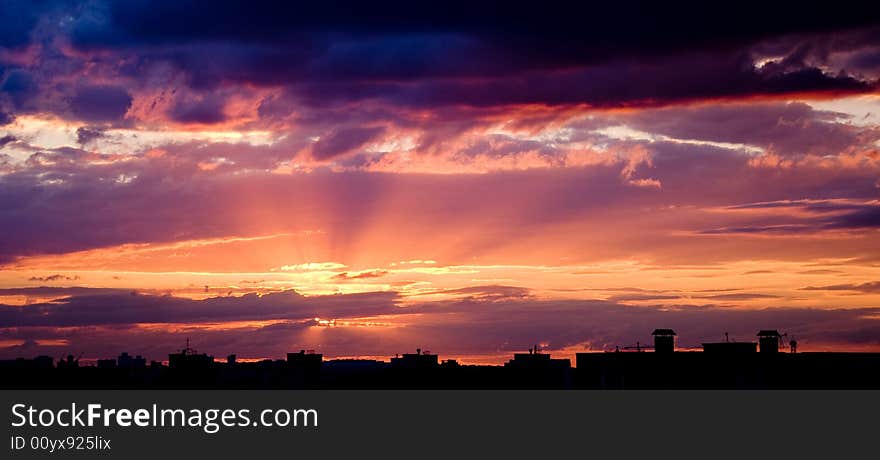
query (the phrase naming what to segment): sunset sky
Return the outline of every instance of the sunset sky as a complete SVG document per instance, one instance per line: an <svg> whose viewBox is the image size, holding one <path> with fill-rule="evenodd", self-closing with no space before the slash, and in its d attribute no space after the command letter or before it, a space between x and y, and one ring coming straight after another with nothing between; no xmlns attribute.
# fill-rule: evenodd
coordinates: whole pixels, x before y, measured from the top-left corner
<svg viewBox="0 0 880 460"><path fill-rule="evenodd" d="M800 2L736 2L726 10L717 5L639 7L622 1L576 8L552 1L521 8L502 2L384 3L363 2L89 1L0 1L0 357L82 354L87 360L127 352L162 361L189 338L197 349L220 357L279 358L288 351L313 348L329 357L388 356L421 348L467 362L498 362L535 344L562 356L648 342L653 328L674 328L684 349L724 336L751 341L759 329L778 329L798 339L800 351L880 349L880 8L838 2L819 8Z"/></svg>

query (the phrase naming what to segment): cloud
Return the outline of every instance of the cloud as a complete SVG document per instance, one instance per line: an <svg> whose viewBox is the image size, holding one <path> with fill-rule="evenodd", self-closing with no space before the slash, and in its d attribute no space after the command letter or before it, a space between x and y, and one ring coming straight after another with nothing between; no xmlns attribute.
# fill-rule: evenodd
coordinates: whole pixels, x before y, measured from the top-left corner
<svg viewBox="0 0 880 460"><path fill-rule="evenodd" d="M858 284L840 284L824 286L810 286L802 288L803 290L814 291L852 291L870 294L876 294L880 293L880 281L873 282L869 282Z"/></svg>
<svg viewBox="0 0 880 460"><path fill-rule="evenodd" d="M199 99L189 100L178 100L170 110L169 114L172 120L182 123L216 124L224 121L228 118L224 112L225 102L225 98L218 96L206 96Z"/></svg>
<svg viewBox="0 0 880 460"><path fill-rule="evenodd" d="M680 139L720 142L757 146L784 155L821 155L836 154L849 148L868 144L880 138L880 133L870 127L858 127L851 124L849 115L827 111L816 110L805 103L751 103L675 107L652 110L645 110L622 116L621 121L634 128L654 134L660 134Z"/></svg>
<svg viewBox="0 0 880 460"><path fill-rule="evenodd" d="M70 101L70 107L73 115L79 120L87 122L117 122L121 120L132 105L132 97L124 87L115 85L88 85L78 88Z"/></svg>
<svg viewBox="0 0 880 460"><path fill-rule="evenodd" d="M793 201L780 201L742 204L729 207L730 210L769 210L774 209L806 212L807 216L790 213L778 212L768 216L760 216L755 220L760 220L761 224L713 228L700 230L700 233L709 235L718 234L765 234L770 235L811 234L830 231L850 231L871 230L880 227L880 204L873 200L860 201L846 200L797 200Z"/></svg>
<svg viewBox="0 0 880 460"><path fill-rule="evenodd" d="M729 234L778 234L782 235L804 233L814 233L818 228L806 225L769 225L767 226L751 226L725 227L702 230L699 232L702 234L711 235L716 234L720 235Z"/></svg>
<svg viewBox="0 0 880 460"><path fill-rule="evenodd" d="M640 7L650 23L615 5L555 8L522 11L458 2L422 12L401 1L367 8L355 2L293 7L272 2L246 7L231 2L213 2L210 12L193 2L107 2L100 0L80 5L42 1L40 7L14 7L1 26L0 43L29 48L32 59L9 60L3 87L15 114L39 112L72 117L83 123L115 123L127 114L129 121L213 124L232 121L248 123L254 119L231 112L249 110L229 103L225 96L238 93L277 101L263 106L264 126L275 125L277 112L313 112L328 108L347 110L366 104L409 110L473 107L485 110L513 105L619 107L654 106L693 101L815 93L833 94L874 92L878 75L871 71L871 54L877 43L870 10L833 15L755 4L763 15L733 14L707 21L703 7ZM626 21L597 21L598 17L626 17ZM333 148L315 158L327 159L339 151ZM79 87L81 81L101 83Z"/></svg>
<svg viewBox="0 0 880 460"><path fill-rule="evenodd" d="M826 225L828 228L841 229L866 229L880 228L880 204L865 206L855 211L847 213L829 220Z"/></svg>
<svg viewBox="0 0 880 460"><path fill-rule="evenodd" d="M368 142L374 139L384 132L384 127L353 127L351 128L344 128L331 133L315 143L312 150L312 154L315 159L322 160L327 160L353 151L361 147Z"/></svg>
<svg viewBox="0 0 880 460"><path fill-rule="evenodd" d="M346 268L346 265L335 262L307 262L302 264L290 265L285 265L278 268L282 271L293 272L323 271L337 270Z"/></svg>
<svg viewBox="0 0 880 460"><path fill-rule="evenodd" d="M33 2L23 1L6 1L0 3L0 18L3 18L0 28L0 46L13 48L25 46L30 42L31 32L42 15L48 12L61 3L52 1L37 1Z"/></svg>
<svg viewBox="0 0 880 460"><path fill-rule="evenodd" d="M18 110L27 109L37 95L39 90L37 81L32 73L23 69L12 68L6 72L0 84L0 92L8 98L12 106ZM4 112L4 120L9 121L15 118L15 113Z"/></svg>
<svg viewBox="0 0 880 460"><path fill-rule="evenodd" d="M731 149L660 141L646 142L621 141L605 153L579 152L585 162L554 166L556 151L541 153L550 161L537 168L483 171L485 161L515 161L519 156L489 146L478 155L451 150L427 156L425 160L449 162L447 174L416 174L370 171L371 165L316 167L309 173L275 174L290 158L290 149L309 145L284 143L266 146L222 142L173 144L133 155L101 154L73 148L42 149L4 175L0 185L0 227L23 229L0 238L0 260L8 262L22 256L67 253L131 243L155 243L230 236L250 236L319 229L339 245L334 252L322 251L310 257L326 260L368 247L379 247L387 262L411 259L413 255L459 263L479 254L510 258L630 257L633 253L682 258L675 232L706 236L690 240L692 258L755 256L772 252L789 258L793 246L756 242L723 250L709 235L813 235L830 231L858 233L872 230L863 223L848 221L847 214L875 212L876 183L880 168L864 161L857 167L831 167L806 161L783 168L754 167L750 155ZM830 243L809 253L856 257L868 248ZM620 177L625 169L634 177L652 177L664 183L662 191L627 185ZM785 203L784 212L758 213L758 209L735 208L770 202ZM461 241L439 255L437 241L456 234ZM529 234L544 242L543 255L530 250ZM657 228L651 241L639 236L638 228ZM802 202L804 197L834 197L834 200ZM648 151L651 163L631 161ZM290 260L276 260L272 266L290 265ZM368 234L362 222L376 224ZM199 163L217 164L211 171ZM337 273L346 267L328 268Z"/></svg>
<svg viewBox="0 0 880 460"><path fill-rule="evenodd" d="M607 301L614 302L648 301L659 300L671 300L680 298L680 296L659 294L622 294L608 297Z"/></svg>
<svg viewBox="0 0 880 460"><path fill-rule="evenodd" d="M118 302L119 308L102 307L87 297L67 301L51 308L45 304L9 309L25 311L14 321L4 311L0 340L68 340L67 349L87 352L88 356L101 357L123 351L135 351L157 360L182 345L184 337L190 337L200 350L220 356L233 352L245 357L280 357L291 349L314 348L328 356L391 356L404 350L427 347L445 357L522 351L538 341L553 350L572 347L596 350L610 349L639 341L650 343L650 331L661 326L675 329L682 347L698 347L701 342L721 340L725 331L738 340L754 340L758 330L772 328L796 337L805 351L832 345L845 348L879 344L880 327L874 317L880 313L877 308L839 309L777 308L756 310L706 306L637 307L596 300L543 300L526 297L484 298L467 297L454 300L418 303L404 308L354 306L392 302L394 295L332 296L305 298L283 293L264 304L251 297L211 299L180 303L180 298L132 296L128 299L101 297L100 305ZM282 318L269 324L228 323L227 327L217 328L223 321ZM125 321L176 321L177 325L142 327ZM337 318L336 327L320 327L310 315L317 312L321 318ZM0 349L2 356L18 356L20 349ZM174 315L167 306L175 304ZM476 287L474 291L485 291L486 287ZM47 349L31 349L34 354ZM198 321L212 322L210 327Z"/></svg>
<svg viewBox="0 0 880 460"><path fill-rule="evenodd" d="M125 295L129 295L136 291L128 289L108 288L94 288L77 286L59 287L40 286L38 287L30 287L0 288L0 296L25 296L29 297L58 299L66 297L79 296Z"/></svg>
<svg viewBox="0 0 880 460"><path fill-rule="evenodd" d="M368 7L357 2L337 2L307 6L264 3L246 9L231 1L216 1L210 11L200 9L197 2L186 1L157 5L153 2L132 1L119 4L114 2L91 9L76 18L70 32L73 43L82 49L142 48L209 43L232 43L251 46L254 60L239 63L263 67L262 73L284 73L292 61L279 58L294 55L318 72L330 68L329 75L353 78L369 75L384 79L408 73L411 78L422 78L434 72L489 72L498 68L508 73L515 68L559 68L585 62L599 62L618 57L638 57L675 54L700 43L702 47L720 49L749 45L766 38L780 35L820 33L872 24L877 14L869 8L848 7L847 12L818 12L756 3L722 17L712 16L710 9L697 4L657 7L642 4L638 17L625 7L613 4L582 6L567 5L562 15L559 8L521 10L457 1L448 2L443 9L414 7L410 4L396 1ZM260 53L279 47L270 45L284 45L277 60L268 60ZM319 38L333 31L336 42L327 43ZM751 8L762 10L761 19L746 13ZM602 21L594 18L625 17L627 21Z"/></svg>
<svg viewBox="0 0 880 460"><path fill-rule="evenodd" d="M93 141L101 138L106 135L106 129L101 127L92 127L84 126L78 128L76 132L77 143L81 145L89 144Z"/></svg>
<svg viewBox="0 0 880 460"><path fill-rule="evenodd" d="M305 297L293 291L286 291L260 295L253 293L237 297L217 297L199 301L167 296L144 295L133 292L122 294L109 292L91 295L85 290L83 295L75 295L45 303L36 303L21 307L0 307L0 324L10 327L45 326L61 327L148 323L190 323L220 321L289 319L306 319L318 317L353 317L392 313L396 310L397 293L387 292Z"/></svg>
<svg viewBox="0 0 880 460"><path fill-rule="evenodd" d="M554 106L581 104L605 108L641 106L658 106L705 99L829 92L838 93L870 93L875 85L873 81L862 81L845 74L829 75L819 69L809 68L781 72L756 69L748 53L721 54L697 53L643 62L612 62L552 72L531 71L490 79L444 79L409 82L369 82L307 81L295 88L301 101L313 106L329 103L339 104L376 99L389 104L425 109L460 105L484 108L516 104L544 104Z"/></svg>
<svg viewBox="0 0 880 460"><path fill-rule="evenodd" d="M29 278L28 281L37 282L43 282L66 281L73 281L81 279L79 276L69 276L58 274L53 274L55 275L43 276L44 277L34 276Z"/></svg>
<svg viewBox="0 0 880 460"><path fill-rule="evenodd" d="M387 270L369 270L371 271L357 272L343 272L333 276L332 279L344 281L375 278L379 278L385 276L389 273Z"/></svg>
<svg viewBox="0 0 880 460"><path fill-rule="evenodd" d="M464 301L491 302L505 301L529 298L533 295L531 289L517 286L493 285L485 285L481 286L471 286L462 288L446 289L424 293L427 295L435 295L439 294L448 295L460 298Z"/></svg>
<svg viewBox="0 0 880 460"><path fill-rule="evenodd" d="M703 297L712 300L719 300L742 301L749 300L772 299L779 298L779 296L766 294L752 293L734 293L730 294L721 294Z"/></svg>

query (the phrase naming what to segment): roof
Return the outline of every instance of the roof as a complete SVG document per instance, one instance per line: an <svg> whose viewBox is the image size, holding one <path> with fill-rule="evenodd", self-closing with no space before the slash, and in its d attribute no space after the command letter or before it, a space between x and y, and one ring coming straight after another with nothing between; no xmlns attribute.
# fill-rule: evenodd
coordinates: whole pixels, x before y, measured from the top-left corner
<svg viewBox="0 0 880 460"><path fill-rule="evenodd" d="M760 330L757 335L757 336L762 337L779 337L781 336L777 330Z"/></svg>
<svg viewBox="0 0 880 460"><path fill-rule="evenodd" d="M751 342L715 342L713 343L703 343L702 345L704 352L725 353L751 353L757 351L757 343Z"/></svg>
<svg viewBox="0 0 880 460"><path fill-rule="evenodd" d="M652 335L677 335L674 330L670 329L655 329L652 333Z"/></svg>

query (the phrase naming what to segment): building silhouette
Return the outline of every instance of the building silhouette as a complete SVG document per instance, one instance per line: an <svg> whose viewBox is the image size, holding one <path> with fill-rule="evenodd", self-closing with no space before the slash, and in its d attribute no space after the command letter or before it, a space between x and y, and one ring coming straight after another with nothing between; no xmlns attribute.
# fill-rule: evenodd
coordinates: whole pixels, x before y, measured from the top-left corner
<svg viewBox="0 0 880 460"><path fill-rule="evenodd" d="M779 352L779 344L782 337L777 330L760 330L757 335L759 339L759 348L761 353L766 353L770 354Z"/></svg>
<svg viewBox="0 0 880 460"><path fill-rule="evenodd" d="M126 369L138 369L146 367L146 359L139 355L133 357L126 352L122 352L118 357L116 361L118 367Z"/></svg>
<svg viewBox="0 0 880 460"><path fill-rule="evenodd" d="M797 341L791 339L789 353L779 349L784 335L770 329L757 331L758 342L731 340L726 333L724 341L702 343L702 351L676 349L676 331L666 328L653 330L654 347L641 345L616 347L614 351L577 353L574 369L569 359L554 358L536 345L526 352L516 353L503 365L466 365L452 359L440 361L439 355L420 350L392 357L387 361L368 359L324 359L323 355L310 350L288 353L284 360L239 361L234 353L222 362L207 354L195 352L188 342L180 351L169 354L167 362L151 361L148 366L144 357L123 352L115 358L99 359L92 365L83 365L72 354L56 362L49 356L0 360L0 369L3 373L0 388L268 388L364 388L381 389L454 388L491 389L524 388L641 389L657 388L700 389L740 388L744 389L801 388L880 389L880 353L797 352Z"/></svg>
<svg viewBox="0 0 880 460"><path fill-rule="evenodd" d="M168 357L169 368L174 369L188 370L197 369L202 369L210 367L214 362L214 357L203 353L198 353L189 346L189 339L186 340L186 346L177 353L171 353Z"/></svg>
<svg viewBox="0 0 880 460"><path fill-rule="evenodd" d="M439 366L439 356L426 351L424 353L421 349L417 349L415 353L407 353L391 358L390 362L392 367L398 369L422 370L433 369Z"/></svg>
<svg viewBox="0 0 880 460"><path fill-rule="evenodd" d="M652 333L654 340L654 350L658 353L670 353L674 352L675 346L675 339L676 333L671 329L655 329Z"/></svg>
<svg viewBox="0 0 880 460"><path fill-rule="evenodd" d="M323 361L323 356L317 353L313 350L301 350L297 353L287 353L287 364L292 367L299 369L310 371L315 371L319 370Z"/></svg>

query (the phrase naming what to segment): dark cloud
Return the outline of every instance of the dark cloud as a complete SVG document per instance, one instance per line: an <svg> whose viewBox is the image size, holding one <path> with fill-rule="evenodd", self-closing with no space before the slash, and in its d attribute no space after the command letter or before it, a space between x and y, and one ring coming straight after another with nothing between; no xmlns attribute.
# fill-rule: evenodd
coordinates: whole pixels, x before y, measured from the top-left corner
<svg viewBox="0 0 880 460"><path fill-rule="evenodd" d="M876 281L874 282L869 282L858 284L842 284L823 286L809 286L801 289L812 291L853 291L863 293L873 294L880 293L880 281Z"/></svg>
<svg viewBox="0 0 880 460"><path fill-rule="evenodd" d="M637 129L676 138L742 144L761 147L782 155L806 154L825 155L836 154L850 147L868 144L880 138L880 132L870 128L860 128L852 125L847 115L832 112L816 110L804 103L751 103L747 104L712 105L691 107L679 107L642 111L623 117L621 121Z"/></svg>
<svg viewBox="0 0 880 460"><path fill-rule="evenodd" d="M13 48L27 45L31 40L31 33L41 16L51 11L65 2L60 1L44 0L7 0L0 3L0 40L0 46Z"/></svg>
<svg viewBox="0 0 880 460"><path fill-rule="evenodd" d="M758 329L777 329L798 339L802 350L831 345L842 347L880 344L880 326L873 318L880 313L877 308L839 309L779 308L753 310L706 306L636 307L595 300L540 300L524 297L502 299L466 297L462 299L411 305L406 308L355 307L366 302L387 305L394 300L393 296L375 294L305 298L287 294L260 303L251 298L225 298L180 303L180 298L136 296L120 300L119 311L94 305L87 297L68 301L53 308L44 305L25 307L16 320L4 312L0 338L5 341L67 340L66 349L86 352L88 356L103 357L127 350L145 354L151 359L164 359L166 354L183 345L186 336L202 351L221 356L232 352L244 357L281 357L291 349L314 348L330 357L360 355L392 356L406 349L427 348L446 357L487 353L511 353L541 343L552 350L583 345L585 349L604 350L641 341L650 344L650 332L659 327L670 327L678 333L680 347L698 347L702 342L722 340L726 331L736 340L754 340ZM308 315L317 312L324 318L338 318L337 325L362 314L370 314L373 322L394 321L396 327L359 327L355 324L323 328L317 336L311 329L320 326ZM235 318L287 318L266 326L237 325L219 330L201 327L196 321L224 322ZM185 329L143 328L119 321L133 320L189 322ZM0 349L2 356L18 356L20 348ZM84 326L99 317L109 324ZM418 313L418 321L408 321L407 313ZM29 351L36 354L49 348L35 347ZM23 307L3 307L18 311ZM158 310L151 313L148 303ZM335 298L336 306L327 306Z"/></svg>
<svg viewBox="0 0 880 460"><path fill-rule="evenodd" d="M779 298L779 296L766 294L752 293L734 293L730 294L721 294L703 297L712 300L719 300L742 301L749 300L772 299Z"/></svg>
<svg viewBox="0 0 880 460"><path fill-rule="evenodd" d="M119 294L110 292L93 295L84 290L85 294L75 295L45 303L30 304L23 307L0 307L0 325L7 327L46 326L85 326L148 323L188 323L218 321L327 318L366 316L391 313L396 309L397 293L390 292L304 297L293 291L287 291L260 295L253 293L238 297L217 297L199 301L169 296L157 296L132 293Z"/></svg>
<svg viewBox="0 0 880 460"><path fill-rule="evenodd" d="M91 85L78 88L70 101L70 107L73 115L79 120L90 122L117 122L121 120L129 109L132 103L132 97L126 89L120 86L112 85Z"/></svg>
<svg viewBox="0 0 880 460"><path fill-rule="evenodd" d="M0 148L1 148L9 144L18 140L15 136L11 135L7 135L0 137Z"/></svg>
<svg viewBox="0 0 880 460"><path fill-rule="evenodd" d="M679 299L681 297L674 295L650 294L623 294L619 295L610 296L607 300L611 302L619 302L642 301L665 300Z"/></svg>
<svg viewBox="0 0 880 460"><path fill-rule="evenodd" d="M20 296L46 298L53 298L57 299L72 296L91 296L114 295L131 295L134 291L124 289L110 288L94 288L74 286L68 287L57 287L42 286L38 287L0 288L0 296Z"/></svg>
<svg viewBox="0 0 880 460"><path fill-rule="evenodd" d="M880 40L871 27L878 14L856 5L830 12L756 4L762 15L729 12L723 19L699 3L660 7L645 3L634 10L614 5L564 5L539 10L508 8L502 3L476 6L468 2L454 2L441 8L415 7L405 1L367 7L357 2L294 6L272 1L243 5L236 2L214 2L209 10L196 2L38 2L8 7L14 20L0 21L0 41L16 47L34 43L32 61L0 62L0 108L11 113L52 113L86 123L117 123L131 106L131 95L153 94L173 86L162 109L172 122L211 124L227 121L223 95L265 86L284 96L260 108L262 117L291 113L294 106L303 118L330 107L347 110L366 103L383 107L440 109L467 106L483 110L515 104L573 105L586 104L597 107L653 106L698 100L822 92L838 94L875 91L878 76L870 71L871 51ZM838 56L862 56L852 71ZM100 86L76 87L87 78L103 82ZM843 130L835 130L830 140L847 137ZM767 56L778 58L760 65L755 60ZM335 149L315 156L329 159Z"/></svg>
<svg viewBox="0 0 880 460"><path fill-rule="evenodd" d="M12 69L7 72L0 85L0 92L4 93L9 99L14 107L19 110L27 107L38 93L38 87L36 79L29 71L21 69ZM15 114L4 113L4 118L13 117Z"/></svg>
<svg viewBox="0 0 880 460"><path fill-rule="evenodd" d="M871 50L857 53L848 60L847 64L849 68L866 70L874 72L880 71L880 51L875 50Z"/></svg>
<svg viewBox="0 0 880 460"><path fill-rule="evenodd" d="M156 89L182 73L190 89L212 91L259 86L282 87L290 98L280 106L349 107L351 102L378 101L397 107L438 108L465 105L484 108L513 104L586 105L605 107L666 104L692 100L815 92L868 92L876 89L876 75L861 72L852 75L825 54L862 54L880 41L867 27L875 24L878 13L860 6L834 8L835 12L755 4L761 15L747 14L749 7L738 8L720 18L700 3L672 6L565 5L536 9L509 8L503 3L476 6L469 2L455 2L436 9L399 2L367 6L354 2L295 6L273 1L244 5L237 2L213 2L210 10L195 2L95 2L68 8L62 20L44 7L46 34L62 36L90 58L45 50L34 67L41 68L35 85L27 85L23 73L13 79L9 91L21 106L33 89L63 90L63 83L52 81L60 68L72 76L87 67L111 80L121 80L134 87ZM181 91L171 106L169 117L183 123L217 123L225 120L220 99L213 96L190 101ZM74 115L85 121L114 121L127 109L125 96L105 94L107 102L95 108L74 97ZM756 65L755 59L772 52L785 58ZM857 69L869 68L870 57L863 57ZM815 43L834 41L826 52ZM47 105L40 110L59 110Z"/></svg>
<svg viewBox="0 0 880 460"><path fill-rule="evenodd" d="M72 34L75 44L88 47L135 46L220 41L234 41L246 43L294 43L308 33L327 32L365 37L383 34L403 34L430 31L482 36L487 42L505 44L538 61L563 61L585 54L593 58L639 53L664 53L698 45L744 43L778 34L824 31L871 24L878 16L874 9L854 3L832 9L804 8L792 1L771 5L749 1L719 17L712 8L700 2L686 2L673 5L656 5L646 2L635 5L604 4L576 5L569 2L551 2L543 8L510 8L508 3L491 1L478 4L458 0L444 3L442 9L399 1L383 2L380 6L348 1L292 5L284 2L260 1L245 5L231 0L212 2L212 9L203 9L196 1L154 2L138 1L114 2L91 9L76 22ZM550 45L568 45L555 49ZM752 14L759 9L762 15Z"/></svg>
<svg viewBox="0 0 880 460"><path fill-rule="evenodd" d="M101 127L96 127L84 126L78 128L76 132L77 142L78 144L83 145L88 144L95 140L102 138L106 135L106 129Z"/></svg>
<svg viewBox="0 0 880 460"><path fill-rule="evenodd" d="M471 286L467 287L428 292L424 295L445 294L463 298L466 301L491 302L524 299L532 296L532 289L516 286L494 285L485 285L481 286Z"/></svg>
<svg viewBox="0 0 880 460"><path fill-rule="evenodd" d="M37 282L43 282L66 281L72 281L81 279L79 276L69 276L58 274L53 274L55 275L43 276L44 277L34 276L29 278L28 281Z"/></svg>
<svg viewBox="0 0 880 460"><path fill-rule="evenodd" d="M853 212L847 213L829 220L826 227L837 229L871 229L880 228L880 205L873 205L871 206L865 206L860 209Z"/></svg>
<svg viewBox="0 0 880 460"><path fill-rule="evenodd" d="M425 79L414 82L394 82L305 80L292 86L299 99L311 106L320 106L328 103L343 104L353 101L377 100L396 105L427 108L461 105L476 107L488 107L513 104L535 104L558 105L585 104L597 107L652 106L714 98L733 98L756 95L767 96L809 92L859 93L872 91L876 84L872 81L862 81L845 74L828 74L819 69L808 68L786 71L758 69L747 52L736 52L732 54L703 53L647 58L637 62L622 60L552 71L525 71L495 78L477 79Z"/></svg>
<svg viewBox="0 0 880 460"><path fill-rule="evenodd" d="M861 210L868 206L872 206L871 202L867 204L857 202L838 200L820 200L803 199L799 200L787 200L740 204L728 207L728 209L767 209L790 208L796 208L815 213L825 213L841 211L848 211Z"/></svg>
<svg viewBox="0 0 880 460"><path fill-rule="evenodd" d="M340 155L354 151L377 137L384 132L384 127L351 127L337 130L322 138L314 144L312 154L315 159L322 160L330 159Z"/></svg>
<svg viewBox="0 0 880 460"><path fill-rule="evenodd" d="M799 272L797 274L818 275L842 274L846 272L838 270L822 269L815 269L813 270L807 270Z"/></svg>
<svg viewBox="0 0 880 460"><path fill-rule="evenodd" d="M13 114L1 111L0 112L0 126L4 126L10 124L15 120L15 116Z"/></svg>
<svg viewBox="0 0 880 460"><path fill-rule="evenodd" d="M387 270L370 270L372 271L359 272L357 273L343 272L333 276L333 280L341 280L341 281L362 279L379 278L385 276L389 273Z"/></svg>
<svg viewBox="0 0 880 460"><path fill-rule="evenodd" d="M702 230L698 232L707 235L742 234L788 234L813 233L820 230L814 226L804 225L772 225L770 226L747 226L725 227Z"/></svg>
<svg viewBox="0 0 880 460"><path fill-rule="evenodd" d="M225 101L222 97L214 96L207 96L199 99L187 100L179 100L170 110L169 114L172 119L178 122L185 123L214 124L225 121L227 118L224 112Z"/></svg>
<svg viewBox="0 0 880 460"><path fill-rule="evenodd" d="M729 207L729 209L795 209L814 214L813 217L788 216L783 214L757 218L763 223L752 225L734 226L700 230L699 233L712 235L733 234L806 234L827 231L837 231L842 230L855 231L870 230L880 227L880 205L873 201L862 202L823 200L796 200L772 202L743 204Z"/></svg>

